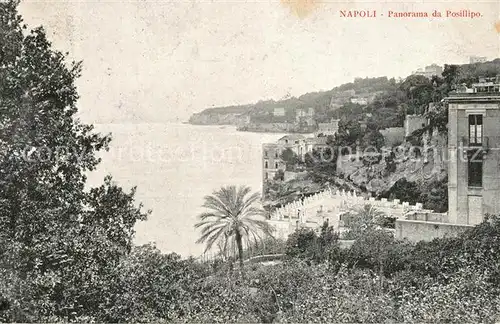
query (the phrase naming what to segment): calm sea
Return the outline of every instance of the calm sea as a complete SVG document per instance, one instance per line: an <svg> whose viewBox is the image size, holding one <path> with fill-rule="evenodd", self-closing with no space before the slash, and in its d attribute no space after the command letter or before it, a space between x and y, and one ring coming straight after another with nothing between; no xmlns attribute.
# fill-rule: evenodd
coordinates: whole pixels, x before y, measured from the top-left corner
<svg viewBox="0 0 500 324"><path fill-rule="evenodd" d="M197 221L196 215L203 211L203 197L224 185L248 185L255 191L261 191L261 143L276 141L283 134L271 134L239 132L232 126L196 126L184 124L96 124L96 130L102 133L112 133L113 139L109 152L101 154L103 160L98 170L89 175L89 184L98 184L106 174L111 174L117 183L127 189L137 185L137 201L143 203L146 209L152 209L152 213L147 221L139 223L136 227L136 244L154 242L158 248L165 252L175 252L185 256L191 255L198 256L202 253L204 246L195 243L199 233L192 227Z"/></svg>

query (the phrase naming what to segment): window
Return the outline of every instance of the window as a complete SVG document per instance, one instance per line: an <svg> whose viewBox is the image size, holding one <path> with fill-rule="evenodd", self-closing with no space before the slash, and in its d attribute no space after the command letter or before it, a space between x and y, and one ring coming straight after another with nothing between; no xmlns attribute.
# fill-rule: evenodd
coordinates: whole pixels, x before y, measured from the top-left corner
<svg viewBox="0 0 500 324"><path fill-rule="evenodd" d="M278 169L278 162L275 162L275 169Z"/></svg>
<svg viewBox="0 0 500 324"><path fill-rule="evenodd" d="M478 114L474 114L476 115L469 115L469 145L476 146L481 146L483 142L483 116Z"/></svg>
<svg viewBox="0 0 500 324"><path fill-rule="evenodd" d="M468 160L468 186L473 187L482 187L483 166L482 155L480 150L474 150L469 153Z"/></svg>
<svg viewBox="0 0 500 324"><path fill-rule="evenodd" d="M264 151L264 156L267 157L268 157L268 152L266 151Z"/></svg>
<svg viewBox="0 0 500 324"><path fill-rule="evenodd" d="M264 166L266 169L270 166L268 166L268 161L265 161Z"/></svg>
<svg viewBox="0 0 500 324"><path fill-rule="evenodd" d="M268 172L266 172L265 175L265 179L268 179L269 177Z"/></svg>
<svg viewBox="0 0 500 324"><path fill-rule="evenodd" d="M279 154L277 150L275 153L275 158L279 158L278 157Z"/></svg>

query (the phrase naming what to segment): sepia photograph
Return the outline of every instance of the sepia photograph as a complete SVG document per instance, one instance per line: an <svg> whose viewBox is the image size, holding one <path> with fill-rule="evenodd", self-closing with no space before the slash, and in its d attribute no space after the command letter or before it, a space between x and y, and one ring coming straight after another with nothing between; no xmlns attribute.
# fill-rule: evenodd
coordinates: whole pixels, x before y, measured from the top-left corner
<svg viewBox="0 0 500 324"><path fill-rule="evenodd" d="M496 0L473 1L383 0L0 0L0 323L500 323L500 2Z"/></svg>

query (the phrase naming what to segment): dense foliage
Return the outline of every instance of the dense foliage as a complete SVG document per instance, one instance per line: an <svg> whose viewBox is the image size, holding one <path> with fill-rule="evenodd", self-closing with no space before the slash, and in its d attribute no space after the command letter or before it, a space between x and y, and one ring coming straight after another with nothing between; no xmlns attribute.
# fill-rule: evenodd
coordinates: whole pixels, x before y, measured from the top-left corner
<svg viewBox="0 0 500 324"><path fill-rule="evenodd" d="M93 316L110 298L102 286L114 279L116 266L131 252L135 223L147 216L134 201L135 189L128 193L113 183L111 176L106 178L101 186L86 190L86 172L93 171L99 162L96 153L108 147L111 138L93 132L93 127L75 120L77 95L74 82L80 73L80 63L67 64L65 55L52 49L41 27L28 32L16 10L17 1L8 1L0 3L0 152L0 266L2 310L0 314L0 321L51 321L55 319L73 320L86 316Z"/></svg>
<svg viewBox="0 0 500 324"><path fill-rule="evenodd" d="M447 177L436 181L436 179L420 184L410 181L405 178L401 178L388 190L380 195L383 197L391 199L399 199L402 201L408 202L412 204L418 203L422 203L424 208L438 212L446 212L448 208L448 186Z"/></svg>
<svg viewBox="0 0 500 324"><path fill-rule="evenodd" d="M237 322L242 323L257 322L494 322L499 320L500 256L499 242L500 222L495 216L458 237L411 244L395 240L388 232L378 229L367 230L350 248L340 249L338 235L330 230L326 224L320 232L300 229L288 239L286 250L287 258L280 264L247 266L245 276L211 263L201 263L191 259L184 260L173 254L162 254L152 246L134 247L129 255L118 264L115 277L101 283L101 294L107 294L109 299L92 310L92 318L99 321L128 322ZM79 320L89 320L89 316Z"/></svg>

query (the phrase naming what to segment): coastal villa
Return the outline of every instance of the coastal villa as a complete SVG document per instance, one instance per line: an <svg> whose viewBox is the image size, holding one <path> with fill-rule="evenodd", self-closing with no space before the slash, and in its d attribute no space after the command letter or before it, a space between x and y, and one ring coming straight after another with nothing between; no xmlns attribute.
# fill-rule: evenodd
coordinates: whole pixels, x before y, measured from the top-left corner
<svg viewBox="0 0 500 324"><path fill-rule="evenodd" d="M293 202L274 211L270 216L268 222L276 228L278 237L285 238L299 227L308 227L318 229L326 219L338 230L342 230L342 214L354 208L366 205L370 205L384 212L387 216L395 217L395 236L400 239L406 238L412 241L429 240L440 237L457 235L466 229L478 224L484 220L484 214L500 214L500 120L500 78L486 80L473 84L471 89L459 90L451 93L443 101L448 107L449 122L448 127L448 194L449 200L447 213L437 213L430 210L424 210L422 204L411 205L397 200L389 201L385 199L378 200L359 196L354 192L341 192L330 189L312 196Z"/></svg>
<svg viewBox="0 0 500 324"><path fill-rule="evenodd" d="M284 150L288 148L292 150L296 155L302 158L304 157L306 147L305 142L305 136L298 134L292 134L281 137L276 143L264 143L262 147L263 149L262 159L263 175L263 187L267 180L272 180L280 170L284 172L286 170L286 166L284 162L281 158L281 155Z"/></svg>
<svg viewBox="0 0 500 324"><path fill-rule="evenodd" d="M323 148L327 147L327 137L308 137L298 134L291 134L282 137L274 143L264 143L262 146L262 167L263 172L262 177L264 187L267 180L272 180L280 170L285 172L286 168L285 162L281 159L281 155L285 149L290 149L297 155L299 159L304 160L307 153L312 153L314 149Z"/></svg>

